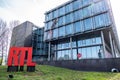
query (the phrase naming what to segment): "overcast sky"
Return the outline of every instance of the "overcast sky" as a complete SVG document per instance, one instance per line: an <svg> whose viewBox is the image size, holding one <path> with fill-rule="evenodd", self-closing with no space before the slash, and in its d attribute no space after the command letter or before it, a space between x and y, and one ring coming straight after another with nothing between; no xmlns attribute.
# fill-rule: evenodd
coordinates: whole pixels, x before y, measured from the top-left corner
<svg viewBox="0 0 120 80"><path fill-rule="evenodd" d="M20 20L18 21L23 22L27 20L28 21L32 22L36 25L41 27L44 26L44 23L43 23L45 19L44 13L49 10L59 5L64 3L65 2L70 1L68 0L0 0L0 18L1 18L7 21L16 20ZM111 3L112 7L115 20L116 24L119 37L120 40L120 26L119 28L120 22L120 7L119 0L111 0Z"/></svg>

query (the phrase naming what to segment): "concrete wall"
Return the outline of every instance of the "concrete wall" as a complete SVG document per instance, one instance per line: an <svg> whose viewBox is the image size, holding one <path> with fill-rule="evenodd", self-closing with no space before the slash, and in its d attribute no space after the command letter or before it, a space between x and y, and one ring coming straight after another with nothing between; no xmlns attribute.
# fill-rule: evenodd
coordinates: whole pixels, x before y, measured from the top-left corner
<svg viewBox="0 0 120 80"><path fill-rule="evenodd" d="M37 64L48 65L59 67L67 68L75 70L86 71L105 71L110 72L112 68L116 68L119 69L120 72L120 58L115 58L117 59L113 58L109 58L111 59L88 59L76 60L72 60L58 61L47 61L37 62L39 63Z"/></svg>

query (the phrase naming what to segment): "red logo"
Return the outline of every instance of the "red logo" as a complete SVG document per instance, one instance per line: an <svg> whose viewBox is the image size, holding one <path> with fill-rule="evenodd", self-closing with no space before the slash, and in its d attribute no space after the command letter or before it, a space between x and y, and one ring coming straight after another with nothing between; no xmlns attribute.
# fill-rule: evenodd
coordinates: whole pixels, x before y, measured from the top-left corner
<svg viewBox="0 0 120 80"><path fill-rule="evenodd" d="M32 47L12 47L10 48L9 56L8 56L8 63L7 64L8 66L24 66L25 63L26 62L27 65L28 66L30 67L30 66L32 67L36 65L36 63L32 62ZM27 57L27 58L26 57ZM26 59L25 59L26 58ZM26 61L25 61L26 60Z"/></svg>

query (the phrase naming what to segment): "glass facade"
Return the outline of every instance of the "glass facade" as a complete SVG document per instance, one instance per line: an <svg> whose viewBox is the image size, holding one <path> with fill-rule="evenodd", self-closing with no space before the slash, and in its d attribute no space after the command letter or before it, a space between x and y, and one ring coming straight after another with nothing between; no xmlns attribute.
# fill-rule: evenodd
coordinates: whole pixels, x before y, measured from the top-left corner
<svg viewBox="0 0 120 80"><path fill-rule="evenodd" d="M110 8L106 0L73 0L53 10L46 13L45 30L44 29L45 33L44 40L48 41L53 39L57 41L52 45L56 45L57 47L54 51L54 52L56 55L56 59L59 60L69 60L73 59L74 60L78 59L77 56L78 52L79 53L83 56L79 59L83 59L88 58L86 59L93 58L104 58L103 49L103 45L101 39L101 35L100 33L96 34L94 33L93 35L85 37L85 38L82 36L80 35L84 35L87 33L94 31L94 32L101 29L108 27L112 24L110 12ZM71 44L69 40L67 42L65 41L61 42L61 41L59 42L60 39L66 39L71 37L73 37L76 39L71 41L73 42ZM53 21L57 19L56 23ZM52 26L53 24L54 26L54 27ZM97 35L100 34L99 36Z"/></svg>
<svg viewBox="0 0 120 80"><path fill-rule="evenodd" d="M36 61L41 59L46 60L47 59L47 55L48 51L47 53L48 49L47 51L48 47L48 45L44 42L43 41L44 37L43 39L44 33L43 35L44 31L44 28L37 28L33 31L32 36L33 36L32 39L33 55L33 60L35 60ZM45 33L45 35L46 35L46 34Z"/></svg>
<svg viewBox="0 0 120 80"><path fill-rule="evenodd" d="M108 4L107 4L106 0L99 0L101 1L92 0L94 1L90 0L76 0L63 6L50 12L46 14L45 28L45 32L48 33L48 37L43 37L45 38L44 40L60 37L64 35L65 36L69 34L81 33L82 32L94 29L105 27L110 25L111 24L110 13L108 12L109 8ZM50 30L53 29L52 32L55 33L56 33L54 29L52 28L59 28L58 30L59 31L56 35L52 34L51 36ZM60 27L65 27L65 33L63 30L63 34L61 34L62 30L63 29L60 29ZM70 28L71 24L72 26L72 31ZM56 18L57 20L55 23ZM55 26L52 26L53 25Z"/></svg>
<svg viewBox="0 0 120 80"><path fill-rule="evenodd" d="M101 37L89 37L91 38L86 37L88 38L79 39L72 41L72 48L71 50L71 45L70 41L64 42L57 44L57 50L56 48L55 53L57 53L57 60L77 60L78 58L77 59L77 55L78 53L82 55L81 58L78 59L85 59L98 58L104 58L104 56L102 46L102 42ZM101 53L101 56L98 54Z"/></svg>

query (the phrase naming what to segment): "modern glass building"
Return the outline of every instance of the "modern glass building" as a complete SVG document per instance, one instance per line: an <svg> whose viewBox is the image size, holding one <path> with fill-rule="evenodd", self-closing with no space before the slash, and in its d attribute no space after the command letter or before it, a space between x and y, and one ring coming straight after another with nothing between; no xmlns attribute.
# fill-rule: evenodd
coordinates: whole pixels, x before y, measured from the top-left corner
<svg viewBox="0 0 120 80"><path fill-rule="evenodd" d="M13 47L33 47L33 55L32 53L33 57L34 62L35 61L46 60L48 55L47 52L48 54L47 50L48 52L47 43L46 45L44 41L43 43L44 29L45 28L40 28L37 26L36 26L32 23L28 21L25 22L17 26L13 29L12 35L11 42L10 46Z"/></svg>
<svg viewBox="0 0 120 80"><path fill-rule="evenodd" d="M47 55L48 51L47 53L48 49L48 45L44 42L43 43L44 38L43 40L44 32L44 28L38 28L34 30L32 34L33 35L32 39L33 53L33 59L34 61L38 61L43 60L41 61L46 60L47 60L48 53Z"/></svg>
<svg viewBox="0 0 120 80"><path fill-rule="evenodd" d="M45 13L46 18L45 20L44 39L49 45L48 56L48 60L74 60L81 59L108 58L113 58L120 57L120 50L118 37L116 31L116 29L113 16L112 11L109 0L71 0ZM77 56L80 55L80 57Z"/></svg>

